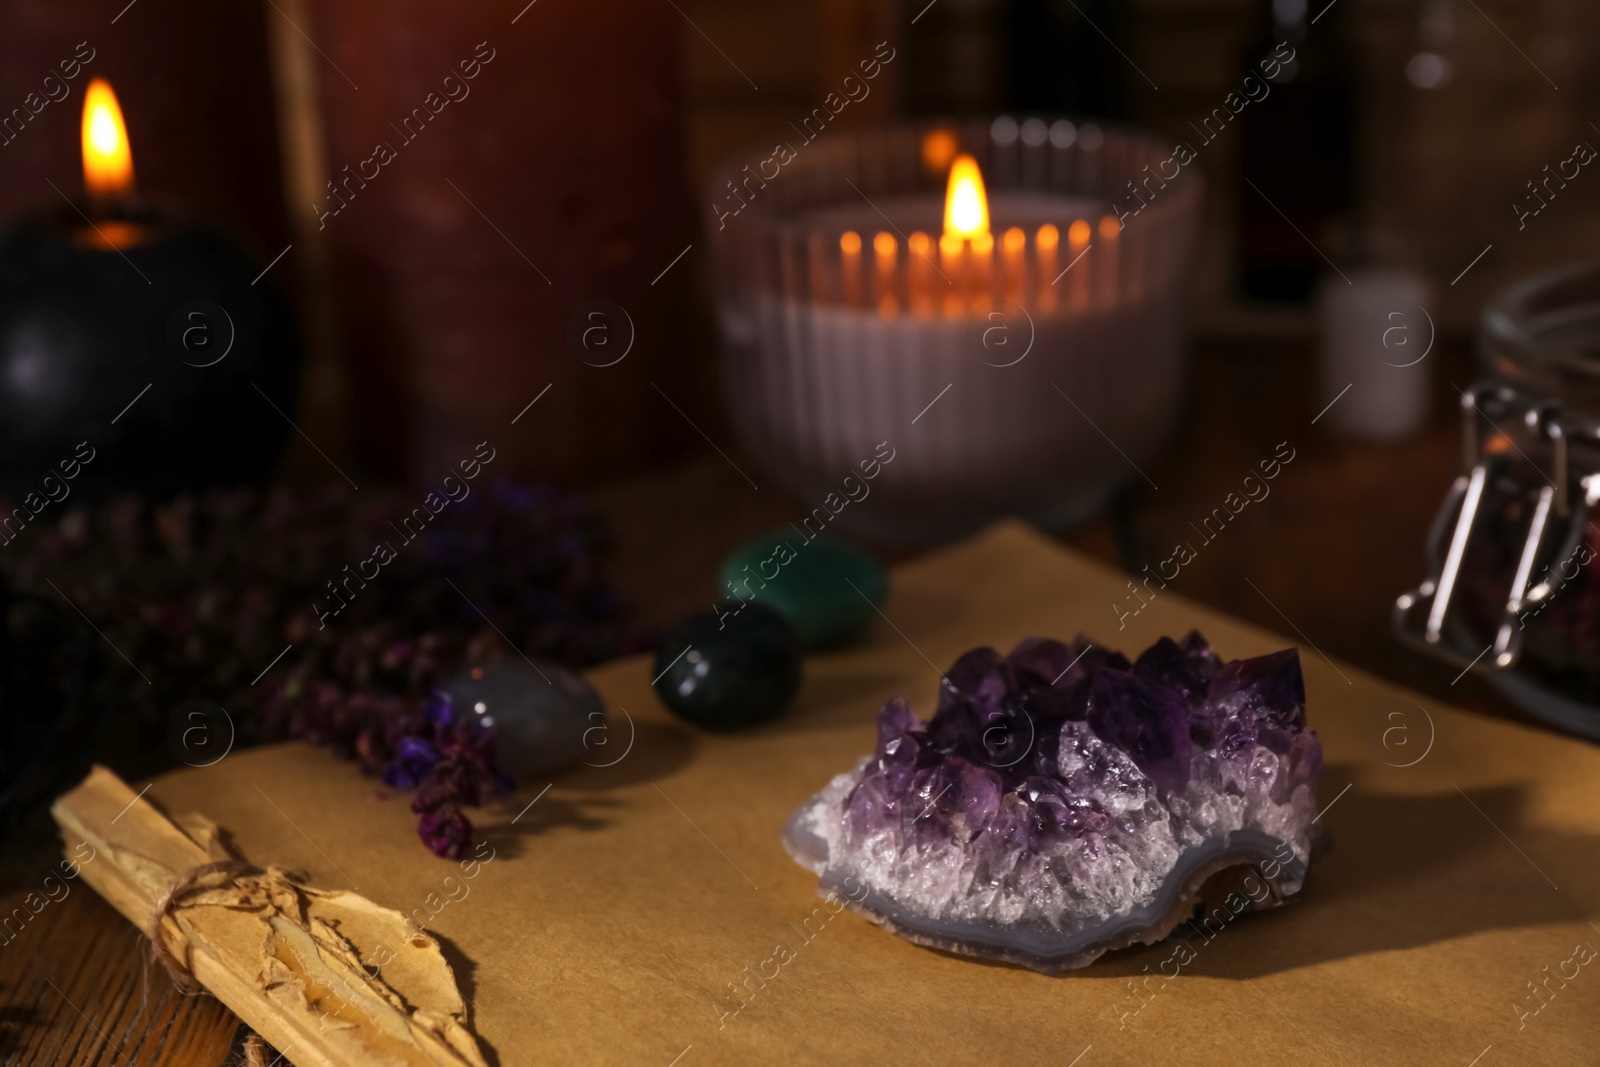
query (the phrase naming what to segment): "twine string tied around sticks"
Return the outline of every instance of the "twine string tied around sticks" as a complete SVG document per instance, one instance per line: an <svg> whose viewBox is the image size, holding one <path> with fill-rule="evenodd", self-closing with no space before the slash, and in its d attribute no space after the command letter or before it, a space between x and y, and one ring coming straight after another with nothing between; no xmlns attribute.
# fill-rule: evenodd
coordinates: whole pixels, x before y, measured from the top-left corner
<svg viewBox="0 0 1600 1067"><path fill-rule="evenodd" d="M146 932L154 955L166 971L176 987L185 995L196 995L204 991L194 978L189 969L168 946L161 924L176 908L184 897L195 890L203 880L216 875L227 875L230 880L263 874L261 869L243 860L231 859L198 865L187 870L171 883L156 901Z"/></svg>

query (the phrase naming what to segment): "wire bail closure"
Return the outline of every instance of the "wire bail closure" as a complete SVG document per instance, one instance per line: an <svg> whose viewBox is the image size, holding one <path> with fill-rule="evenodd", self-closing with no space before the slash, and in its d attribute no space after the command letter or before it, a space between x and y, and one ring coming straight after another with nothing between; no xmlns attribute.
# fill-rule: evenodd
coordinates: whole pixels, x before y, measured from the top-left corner
<svg viewBox="0 0 1600 1067"><path fill-rule="evenodd" d="M1533 398L1494 382L1480 382L1462 394L1463 434L1463 473L1457 477L1432 525L1427 542L1428 580L1397 598L1392 617L1393 631L1408 645L1467 670L1492 673L1514 670L1522 656L1524 613L1544 604L1556 592L1548 581L1532 582L1536 567L1575 551L1587 513L1587 491L1575 494L1582 506L1575 508L1570 451L1571 427L1563 420L1560 402ZM1478 648L1466 624L1450 612L1459 591L1462 567L1475 531L1480 529L1485 491L1490 487L1523 486L1532 505L1515 572L1494 638L1486 648ZM1546 446L1552 458L1552 474L1547 477L1496 423L1496 416L1515 418L1526 432ZM1480 416L1495 427L1495 436L1486 441L1480 430ZM1531 468L1545 485L1532 486L1524 468ZM1498 440L1507 443L1510 449L1489 447Z"/></svg>

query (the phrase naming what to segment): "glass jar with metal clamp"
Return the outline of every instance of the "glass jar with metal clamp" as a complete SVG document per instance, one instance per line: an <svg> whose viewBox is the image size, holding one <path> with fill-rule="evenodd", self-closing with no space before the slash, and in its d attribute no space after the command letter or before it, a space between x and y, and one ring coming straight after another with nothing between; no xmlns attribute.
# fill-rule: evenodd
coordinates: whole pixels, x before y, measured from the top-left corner
<svg viewBox="0 0 1600 1067"><path fill-rule="evenodd" d="M1600 293L1600 261L1566 268L1525 281L1500 295L1484 312L1479 351L1486 378L1462 394L1463 470L1450 489L1428 536L1426 582L1397 598L1394 629L1405 642L1485 678L1524 711L1569 730L1600 741Z"/></svg>

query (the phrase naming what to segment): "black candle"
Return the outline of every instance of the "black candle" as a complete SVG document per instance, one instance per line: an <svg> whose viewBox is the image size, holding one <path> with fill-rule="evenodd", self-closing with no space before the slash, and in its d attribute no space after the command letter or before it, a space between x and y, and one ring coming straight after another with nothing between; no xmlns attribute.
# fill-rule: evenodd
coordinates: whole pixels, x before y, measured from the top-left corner
<svg viewBox="0 0 1600 1067"><path fill-rule="evenodd" d="M96 80L86 94L83 133L87 203L61 203L19 220L0 237L0 489L23 506L0 518L0 542L54 502L128 489L159 497L210 486L256 482L270 473L292 425L298 376L298 344L289 306L263 263L181 208L142 202L133 196L132 161L120 113L108 87Z"/></svg>

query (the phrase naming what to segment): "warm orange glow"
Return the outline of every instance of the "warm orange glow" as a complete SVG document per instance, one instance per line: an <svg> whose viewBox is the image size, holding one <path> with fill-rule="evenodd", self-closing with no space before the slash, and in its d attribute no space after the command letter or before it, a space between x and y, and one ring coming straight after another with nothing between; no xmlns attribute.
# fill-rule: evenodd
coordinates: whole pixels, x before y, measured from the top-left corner
<svg viewBox="0 0 1600 1067"><path fill-rule="evenodd" d="M78 229L74 234L74 242L82 247L112 250L125 249L141 243L147 231L144 226L116 219L103 219L91 227Z"/></svg>
<svg viewBox="0 0 1600 1067"><path fill-rule="evenodd" d="M1092 272L1088 263L1079 263L1089 246L1093 228L1087 219L1076 219L1067 228L1068 247L1066 257L1069 264L1078 264L1077 268L1072 270L1065 280L1066 299L1074 308L1082 308L1088 305Z"/></svg>
<svg viewBox="0 0 1600 1067"><path fill-rule="evenodd" d="M1036 233L1035 243L1038 284L1038 306L1041 311L1050 311L1057 305L1056 283L1059 279L1057 254L1060 241L1060 231L1054 224L1044 224Z"/></svg>
<svg viewBox="0 0 1600 1067"><path fill-rule="evenodd" d="M950 130L938 129L929 132L924 136L922 144L922 157L924 165L930 170L936 173L943 173L950 165L958 150L958 141Z"/></svg>
<svg viewBox="0 0 1600 1067"><path fill-rule="evenodd" d="M1119 277L1119 238L1122 225L1114 215L1105 215L1100 220L1097 231L1099 242L1097 255L1105 257L1098 266L1093 277L1096 290L1096 302L1107 305L1116 303L1118 297Z"/></svg>
<svg viewBox="0 0 1600 1067"><path fill-rule="evenodd" d="M939 237L940 263L942 273L947 284L944 289L942 299L944 314L949 317L960 317L965 311L965 293L967 278L965 259L966 240L961 235L947 231Z"/></svg>
<svg viewBox="0 0 1600 1067"><path fill-rule="evenodd" d="M118 101L110 86L104 79L96 78L87 86L82 120L81 137L85 187L92 196L103 198L127 195L133 189L133 170L126 128Z"/></svg>
<svg viewBox="0 0 1600 1067"><path fill-rule="evenodd" d="M880 230L873 238L873 249L875 257L878 296L880 313L886 316L892 316L898 313L898 303L895 293L895 278L897 254L897 244L893 235Z"/></svg>
<svg viewBox="0 0 1600 1067"><path fill-rule="evenodd" d="M972 266L968 281L972 299L981 300L983 294L991 289L996 278L993 266L993 254L996 243L992 233L984 232L973 237L970 242L972 253Z"/></svg>
<svg viewBox="0 0 1600 1067"><path fill-rule="evenodd" d="M960 235L946 231L939 239L939 246L943 263L947 266L959 263L964 246L963 239Z"/></svg>
<svg viewBox="0 0 1600 1067"><path fill-rule="evenodd" d="M841 235L840 244L842 255L843 295L845 304L853 306L860 302L862 285L860 256L862 241L858 233L854 231L846 231Z"/></svg>
<svg viewBox="0 0 1600 1067"><path fill-rule="evenodd" d="M930 257L933 249L932 241L926 233L915 231L908 237L908 296L914 310L922 314L931 314L934 266Z"/></svg>
<svg viewBox="0 0 1600 1067"><path fill-rule="evenodd" d="M969 155L961 155L952 163L947 188L944 229L946 236L969 238L989 233L989 214L983 178L975 159Z"/></svg>
<svg viewBox="0 0 1600 1067"><path fill-rule="evenodd" d="M1010 299L1020 299L1025 279L1025 267L1024 262L1026 243L1026 234L1021 228L1011 227L1004 232L1001 243L1003 253L1002 258L1005 292Z"/></svg>

